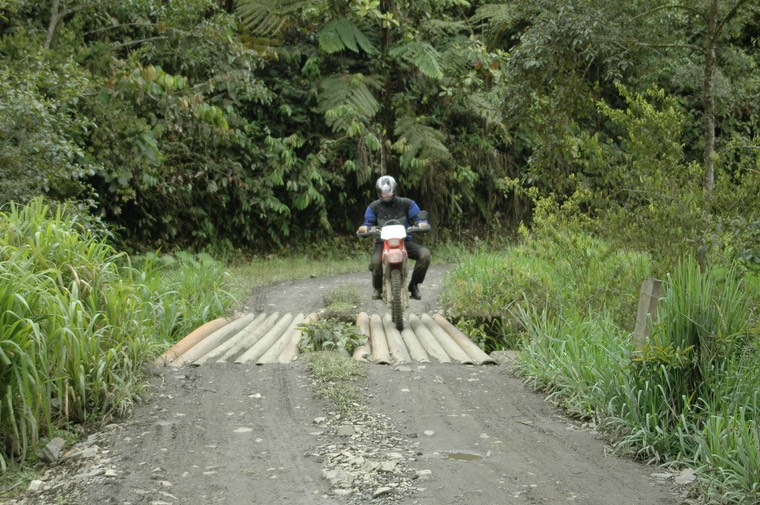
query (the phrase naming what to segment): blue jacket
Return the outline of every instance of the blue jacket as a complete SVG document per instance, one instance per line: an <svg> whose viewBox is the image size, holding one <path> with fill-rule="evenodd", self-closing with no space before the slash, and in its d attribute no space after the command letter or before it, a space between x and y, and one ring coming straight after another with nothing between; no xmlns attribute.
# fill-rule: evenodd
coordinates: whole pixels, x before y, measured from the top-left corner
<svg viewBox="0 0 760 505"><path fill-rule="evenodd" d="M376 200L369 205L365 212L363 225L368 227L377 226L384 226L389 220L396 220L407 228L422 223L427 223L427 221L418 219L420 208L413 200L406 198L396 196L391 202L386 202L381 199ZM408 235L407 240L412 238Z"/></svg>

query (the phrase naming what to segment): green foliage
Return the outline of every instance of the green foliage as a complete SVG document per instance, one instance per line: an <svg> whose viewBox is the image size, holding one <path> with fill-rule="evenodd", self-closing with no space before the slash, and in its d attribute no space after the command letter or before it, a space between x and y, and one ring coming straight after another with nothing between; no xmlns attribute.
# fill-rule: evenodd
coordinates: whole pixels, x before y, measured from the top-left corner
<svg viewBox="0 0 760 505"><path fill-rule="evenodd" d="M377 50L371 42L351 20L345 17L339 17L327 23L320 31L318 35L320 48L329 54L335 53L348 49L356 53L359 52L359 48L369 54L376 54Z"/></svg>
<svg viewBox="0 0 760 505"><path fill-rule="evenodd" d="M755 392L748 402L754 409L754 414L748 408L740 407L735 411L711 415L706 421L703 431L697 438L699 445L700 474L706 474L706 479L702 484L705 494L716 498L725 503L747 504L756 503L760 498L760 450L760 432L758 424L757 408L760 400Z"/></svg>
<svg viewBox="0 0 760 505"><path fill-rule="evenodd" d="M602 102L599 109L620 129L621 134L602 143L595 154L599 166L607 165L608 173L605 185L600 187L595 200L606 207L598 213L606 223L605 234L628 247L642 248L649 251L665 265L674 265L679 257L698 248L695 238L705 231L701 169L696 163L684 164L681 137L683 117L674 99L665 95L664 90L651 90L644 94L632 94L622 86L617 87L627 102L627 109L612 109Z"/></svg>
<svg viewBox="0 0 760 505"><path fill-rule="evenodd" d="M702 269L692 257L687 257L668 275L658 309L657 321L650 329L650 339L638 348L631 337L640 283L655 272L649 255L615 249L611 242L596 238L582 231L595 223L579 212L576 203L584 198L570 198L560 207L553 198L537 199L534 232L524 231L523 242L500 253L477 251L463 255L444 281L443 300L448 317L461 317L460 324L481 343L495 341L516 345L522 352L516 368L519 374L573 414L601 426L612 435L616 449L649 462L690 464L700 472L701 489L709 498L728 503L752 503L757 497L757 450L758 390L760 386L758 316L752 308L760 298L759 283L752 270L730 266L733 254ZM497 319L501 325L486 324Z"/></svg>
<svg viewBox="0 0 760 505"><path fill-rule="evenodd" d="M622 378L619 370L624 366L630 348L626 340L626 333L621 331L609 316L589 315L585 317L571 311L550 316L546 309L540 309L534 305L518 306L511 312L523 327L527 338L523 343L521 356L516 370L538 389L550 392L549 398L562 406L575 416L599 422L600 409L608 403L616 386Z"/></svg>
<svg viewBox="0 0 760 505"><path fill-rule="evenodd" d="M4 456L24 458L37 439L60 422L82 421L96 415L127 410L139 388L131 379L140 375L140 365L153 350L146 330L150 327L139 273L130 267L125 256L117 253L106 244L78 231L75 222L65 220L60 211L49 219L47 209L38 199L24 209L14 206L3 217L0 269L4 291L0 296L0 310L4 331L0 353L4 362L1 384L0 423L3 435L0 447Z"/></svg>
<svg viewBox="0 0 760 505"><path fill-rule="evenodd" d="M501 330L498 326L502 323L503 319L497 318L495 319L487 319L485 322L481 319L460 319L456 321L456 327L462 331L471 340L487 353L500 350L517 348L515 341L507 341L499 338L504 336Z"/></svg>
<svg viewBox="0 0 760 505"><path fill-rule="evenodd" d="M400 138L392 147L401 154L400 159L401 165L408 169L407 181L411 184L417 183L421 176L421 169L428 165L438 162L447 161L450 157L450 153L444 143L445 136L438 130L420 122L420 118L415 118L405 116L397 118L395 126L396 131Z"/></svg>
<svg viewBox="0 0 760 505"><path fill-rule="evenodd" d="M367 365L351 358L351 357L330 352L316 352L309 355L308 366L315 381L315 390L317 394L332 401L344 416L352 412L362 403L359 392L351 383L368 375Z"/></svg>
<svg viewBox="0 0 760 505"><path fill-rule="evenodd" d="M219 287L219 278L213 277L216 269L206 261L192 266L198 275L190 275L183 266L183 282L163 273L155 259L147 259L137 269L126 254L115 251L105 240L92 234L65 205L52 210L38 198L23 207L13 204L0 218L0 391L0 466L5 470L7 461L24 460L42 437L71 422L82 422L125 413L143 390L143 364L158 353L164 343L175 341L203 321L220 316L232 302Z"/></svg>
<svg viewBox="0 0 760 505"><path fill-rule="evenodd" d="M165 339L167 344L171 345L194 329L208 321L229 313L232 308L238 304L237 296L244 294L235 289L230 274L225 266L206 253L193 254L185 251L180 251L172 255L152 253L134 258L133 263L135 267L154 274L145 279L147 289L156 295L151 301L154 331Z"/></svg>
<svg viewBox="0 0 760 505"><path fill-rule="evenodd" d="M377 87L377 83L359 74L349 75L333 76L325 79L322 85L324 92L319 96L320 110L324 112L327 125L331 127L334 132L340 132L350 136L355 136L364 132L366 122L375 116L381 107L371 92L371 87Z"/></svg>
<svg viewBox="0 0 760 505"><path fill-rule="evenodd" d="M491 59L491 55L471 35L461 8L469 2L434 1L391 5L374 2L341 1L324 6L316 2L274 2L265 7L260 1L240 1L239 12L245 12L244 22L253 37L270 37L269 51L276 53L291 79L282 85L284 99L294 96L283 106L291 113L298 111L299 122L309 116L309 127L313 132L319 123L303 105L305 100L316 99L323 126L318 132L330 140L322 154L340 168L332 171L333 180L351 194L369 193L367 183L380 173L392 173L433 214L458 215L475 204L471 185L465 185L460 193L454 172L463 169L452 162L449 133L453 127L466 140L484 136L480 122L467 119L488 116L494 125L500 97L483 93L484 78L499 72L497 66L484 68L478 78L462 80L472 69L474 59ZM320 42L316 49L303 44L304 37L294 37L296 31ZM484 153L500 143L496 131L484 144ZM458 152L466 153L471 144L456 141ZM481 216L487 216L489 208L498 200L486 201ZM295 79L304 91L296 96L293 92ZM346 215L345 206L341 206L332 214ZM486 178L485 183L494 186L496 175ZM448 105L454 98L460 101L455 110ZM350 229L355 226L355 217L350 219Z"/></svg>
<svg viewBox="0 0 760 505"><path fill-rule="evenodd" d="M340 351L352 354L355 348L362 344L367 339L355 324L350 323L331 318L325 318L317 321L302 324L298 326L302 333L302 337L299 347L302 352L333 351Z"/></svg>
<svg viewBox="0 0 760 505"><path fill-rule="evenodd" d="M641 284L652 272L652 264L649 256L613 249L610 244L586 233L556 232L534 239L529 237L520 244L509 248L506 252L466 255L451 271L444 281L442 300L447 316L453 318L492 320L503 319L502 323L496 326L498 337L504 344L511 345L522 330L521 325L507 316L511 310L519 307L545 307L549 318L557 317L561 314L608 314L620 327L633 329L637 303L636 294Z"/></svg>
<svg viewBox="0 0 760 505"><path fill-rule="evenodd" d="M342 313L351 318L355 317L356 309L360 305L361 297L358 286L341 286L324 295L324 301L325 309L328 313L337 315Z"/></svg>
<svg viewBox="0 0 760 505"><path fill-rule="evenodd" d="M698 399L713 407L727 400L715 396L726 394L721 388L728 366L744 350L749 339L748 328L750 317L748 301L733 270L725 271L713 267L703 273L694 260L690 258L683 262L669 279L669 290L658 307L658 323L654 326L649 342L633 355L633 388L640 391L647 390L647 383L657 386L648 391L656 396L657 401L651 400L659 426L666 426L668 433L674 433L677 427L696 414ZM654 454L667 453L669 448L651 444L657 448ZM674 443L672 439L664 442Z"/></svg>
<svg viewBox="0 0 760 505"><path fill-rule="evenodd" d="M392 50L390 54L392 57L407 61L417 67L422 74L432 79L439 80L443 79L444 75L440 61L441 57L440 53L429 43L422 41L415 41L400 45Z"/></svg>
<svg viewBox="0 0 760 505"><path fill-rule="evenodd" d="M285 25L290 19L291 15L310 3L308 1L298 0L280 0L274 3L268 0L248 0L246 1L237 3L237 11L241 18L243 23L254 33L269 36L277 34Z"/></svg>
<svg viewBox="0 0 760 505"><path fill-rule="evenodd" d="M94 126L89 119L78 115L76 105L90 85L86 75L69 63L59 66L42 61L33 61L20 72L0 64L0 162L0 204L16 201L23 202L43 193L65 198L77 197L83 199L90 196L85 189L84 179L95 172L98 165L84 150L84 133ZM59 73L66 77L60 84L57 77Z"/></svg>

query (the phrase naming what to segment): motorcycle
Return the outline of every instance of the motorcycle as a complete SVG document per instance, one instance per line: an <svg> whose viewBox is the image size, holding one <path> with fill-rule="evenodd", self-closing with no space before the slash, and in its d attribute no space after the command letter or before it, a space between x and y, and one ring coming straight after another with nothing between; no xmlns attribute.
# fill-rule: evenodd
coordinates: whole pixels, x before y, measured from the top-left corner
<svg viewBox="0 0 760 505"><path fill-rule="evenodd" d="M405 245L405 238L412 233L426 233L430 231L430 227L421 228L417 226L407 228L397 220L390 220L381 227L372 227L365 233L357 232L357 236L379 238L383 241L383 248L381 260L383 269L383 301L391 307L392 321L400 332L404 327L403 314L409 304L409 293L406 288L408 276L408 255ZM418 219L427 220L427 211L421 211Z"/></svg>

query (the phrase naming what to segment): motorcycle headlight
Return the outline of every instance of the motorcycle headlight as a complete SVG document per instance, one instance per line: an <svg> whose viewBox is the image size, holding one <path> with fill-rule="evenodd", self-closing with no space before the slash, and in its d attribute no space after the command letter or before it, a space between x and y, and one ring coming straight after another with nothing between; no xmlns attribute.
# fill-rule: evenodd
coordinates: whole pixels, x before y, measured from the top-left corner
<svg viewBox="0 0 760 505"><path fill-rule="evenodd" d="M401 240L399 239L390 239L386 242L388 242L389 247L395 248L399 248L401 245Z"/></svg>

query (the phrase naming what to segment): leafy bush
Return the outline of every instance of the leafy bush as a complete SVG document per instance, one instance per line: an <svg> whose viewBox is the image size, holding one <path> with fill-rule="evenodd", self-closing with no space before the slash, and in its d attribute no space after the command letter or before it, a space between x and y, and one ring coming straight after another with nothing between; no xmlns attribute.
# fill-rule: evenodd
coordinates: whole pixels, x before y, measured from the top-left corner
<svg viewBox="0 0 760 505"><path fill-rule="evenodd" d="M13 201L25 202L40 194L49 194L64 198L76 197L85 199L90 196L85 189L85 178L94 173L98 166L85 152L80 132L90 129L93 125L89 119L77 113L76 105L89 85L84 73L77 70L70 65L58 68L39 62L29 65L20 72L4 67L0 61L0 170L0 205ZM59 72L66 74L67 78L58 83L54 76Z"/></svg>
<svg viewBox="0 0 760 505"><path fill-rule="evenodd" d="M302 332L302 337L299 347L303 352L330 351L338 350L347 352L349 354L353 353L354 349L363 343L367 339L355 324L350 323L331 318L320 319L320 320L299 325Z"/></svg>

